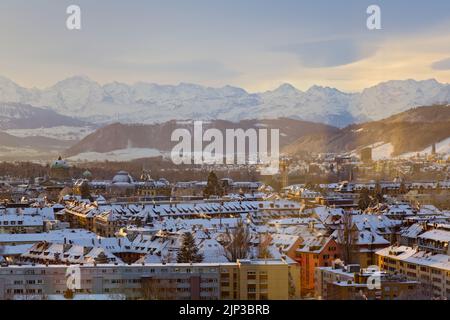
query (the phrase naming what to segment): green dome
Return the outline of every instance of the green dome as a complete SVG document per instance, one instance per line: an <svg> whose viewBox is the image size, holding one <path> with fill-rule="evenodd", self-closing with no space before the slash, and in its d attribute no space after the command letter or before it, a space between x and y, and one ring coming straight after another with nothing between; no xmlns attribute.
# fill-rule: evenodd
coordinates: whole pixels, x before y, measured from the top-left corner
<svg viewBox="0 0 450 320"><path fill-rule="evenodd" d="M87 170L83 173L83 177L86 178L91 178L92 177L92 173L88 170Z"/></svg>
<svg viewBox="0 0 450 320"><path fill-rule="evenodd" d="M66 161L59 157L57 161L56 159L51 165L51 168L54 169L68 169L69 167L69 166Z"/></svg>

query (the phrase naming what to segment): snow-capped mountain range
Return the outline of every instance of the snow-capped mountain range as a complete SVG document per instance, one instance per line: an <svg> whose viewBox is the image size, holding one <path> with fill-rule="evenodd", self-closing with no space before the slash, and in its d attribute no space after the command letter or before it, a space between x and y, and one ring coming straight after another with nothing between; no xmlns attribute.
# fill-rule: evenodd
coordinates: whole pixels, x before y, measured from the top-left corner
<svg viewBox="0 0 450 320"><path fill-rule="evenodd" d="M227 86L220 88L212 88L193 84L161 85L140 82L132 85L115 82L103 85L82 76L77 76L61 81L46 89L27 89L6 78L0 77L0 103L19 103L52 110L62 115L98 124L115 122L132 123L152 123L173 120L196 119L220 119L232 121L239 121L245 119L272 119L284 117L324 123L340 127L357 122L382 119L417 106L450 103L450 85L440 83L435 80L426 80L422 81L408 80L388 81L366 89L359 93L345 93L333 88L314 86L306 91L301 91L288 84L284 84L275 90L258 93L250 93L241 88Z"/></svg>

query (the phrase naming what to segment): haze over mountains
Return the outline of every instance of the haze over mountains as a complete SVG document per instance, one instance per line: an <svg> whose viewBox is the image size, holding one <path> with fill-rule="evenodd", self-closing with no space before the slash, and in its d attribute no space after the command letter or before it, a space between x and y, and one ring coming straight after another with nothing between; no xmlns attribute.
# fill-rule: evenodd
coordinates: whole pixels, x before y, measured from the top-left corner
<svg viewBox="0 0 450 320"><path fill-rule="evenodd" d="M249 93L243 89L229 86L213 88L193 84L165 85L151 84L142 82L131 85L115 82L103 86L85 77L78 76L63 80L51 87L44 89L30 89L24 88L5 78L0 78L0 102L19 103L52 110L60 114L81 120L101 124L116 122L131 123L150 123L190 119L222 119L236 122L245 119L271 119L283 117L323 123L339 127L343 127L349 124L382 119L418 106L450 103L450 85L440 83L435 80L417 81L413 80L389 81L364 90L359 93L345 93L333 88L314 86L306 91L301 91L286 83L274 90L260 93Z"/></svg>
<svg viewBox="0 0 450 320"><path fill-rule="evenodd" d="M220 129L262 127L282 129L281 144L285 152L292 153L310 150L319 151L351 151L369 145L388 145L394 155L421 150L429 144L450 137L450 123L446 122L449 107L432 107L437 104L447 105L450 101L450 85L431 80L420 81L410 80L385 82L357 93L345 93L333 88L314 86L306 91L301 91L286 83L274 90L260 93L248 93L243 89L229 86L214 88L191 84L167 85L140 83L129 85L117 82L101 85L85 77L71 77L45 89L30 89L24 88L5 78L0 77L0 131L4 131L0 143L0 159L16 155L28 159L52 157L66 148L66 155L74 157L80 154L88 154L92 159L102 154L113 159L116 151L125 157L154 156L171 149L170 133L181 124L173 120L203 119L212 121L209 125ZM431 106L405 112L418 106Z"/></svg>
<svg viewBox="0 0 450 320"><path fill-rule="evenodd" d="M138 149L149 149L169 153L178 142L171 142L171 136L173 131L178 128L188 129L193 137L193 123L190 121L170 121L158 124L122 124L118 123L109 125L97 130L69 149L64 155L71 157L85 153L106 153L121 150L132 149L136 151ZM311 134L335 134L339 132L339 129L328 125L315 123L292 119L281 118L270 120L243 120L239 122L232 122L224 120L213 120L203 124L203 130L214 128L219 130L224 133L226 129L241 129L246 130L252 128L256 129L261 128L267 129L270 133L270 129L280 129L280 145L285 146L291 144L301 137Z"/></svg>
<svg viewBox="0 0 450 320"><path fill-rule="evenodd" d="M306 152L324 153L329 152L340 152L357 153L362 149L369 146L373 148L375 158L387 158L424 150L436 143L439 152L450 153L450 106L430 106L411 109L383 120L354 125L341 129L326 125L285 118L273 120L244 120L237 123L221 120L215 120L205 124L203 129L216 128L224 133L226 129L234 129L241 128L245 130L251 128L280 129L280 145L282 153L294 155ZM114 124L106 126L89 135L81 141L68 149L65 155L80 160L93 160L106 154L112 158L124 154L129 150L129 157L133 157L132 152L141 155L149 152L153 156L167 154L178 142L171 142L171 133L177 128L184 128L190 130L192 135L193 123L170 121L165 123L144 125Z"/></svg>
<svg viewBox="0 0 450 320"><path fill-rule="evenodd" d="M0 103L0 130L21 129L29 129L48 128L60 126L75 126L75 127L88 125L87 123L77 119L62 115L50 109L39 108L28 105L16 103Z"/></svg>

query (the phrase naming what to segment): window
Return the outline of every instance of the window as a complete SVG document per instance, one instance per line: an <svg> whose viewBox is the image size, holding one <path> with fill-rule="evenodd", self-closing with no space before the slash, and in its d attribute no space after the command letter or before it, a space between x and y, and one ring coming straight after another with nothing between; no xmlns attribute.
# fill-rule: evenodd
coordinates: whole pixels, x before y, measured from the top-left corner
<svg viewBox="0 0 450 320"><path fill-rule="evenodd" d="M435 274L440 275L441 273L441 271L439 270L433 269L431 270L432 274Z"/></svg>
<svg viewBox="0 0 450 320"><path fill-rule="evenodd" d="M247 273L247 279L250 280L256 280L256 272L250 271L248 272Z"/></svg>
<svg viewBox="0 0 450 320"><path fill-rule="evenodd" d="M267 272L261 272L259 277L260 279L260 281L266 281L268 280L268 276Z"/></svg>

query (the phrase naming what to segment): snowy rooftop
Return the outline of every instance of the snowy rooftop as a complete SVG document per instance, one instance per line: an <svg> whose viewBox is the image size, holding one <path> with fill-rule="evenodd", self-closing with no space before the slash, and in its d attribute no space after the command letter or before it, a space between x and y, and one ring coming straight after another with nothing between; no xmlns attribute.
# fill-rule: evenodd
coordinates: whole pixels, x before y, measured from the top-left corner
<svg viewBox="0 0 450 320"><path fill-rule="evenodd" d="M405 246L391 246L377 251L377 255L394 258L402 261L430 267L443 270L450 271L450 256L443 254L435 254L423 251L419 251L419 249Z"/></svg>
<svg viewBox="0 0 450 320"><path fill-rule="evenodd" d="M443 242L450 242L450 231L444 230L443 230L436 229L425 232L417 237L420 239L433 240Z"/></svg>

